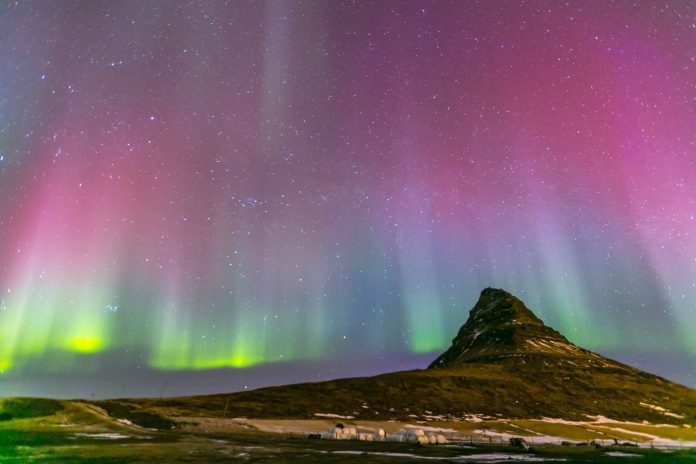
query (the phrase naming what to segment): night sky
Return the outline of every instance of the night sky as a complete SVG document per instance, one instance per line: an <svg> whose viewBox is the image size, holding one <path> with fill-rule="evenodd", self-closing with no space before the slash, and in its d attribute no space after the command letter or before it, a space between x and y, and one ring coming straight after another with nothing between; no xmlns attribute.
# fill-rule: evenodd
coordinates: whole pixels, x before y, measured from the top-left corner
<svg viewBox="0 0 696 464"><path fill-rule="evenodd" d="M0 1L0 394L78 396L153 395L215 391L425 366L450 343L484 286L501 287L519 296L543 319L575 343L691 385L696 383L696 5L691 1L532 2L480 1L331 2L323 1L60 1Z"/></svg>

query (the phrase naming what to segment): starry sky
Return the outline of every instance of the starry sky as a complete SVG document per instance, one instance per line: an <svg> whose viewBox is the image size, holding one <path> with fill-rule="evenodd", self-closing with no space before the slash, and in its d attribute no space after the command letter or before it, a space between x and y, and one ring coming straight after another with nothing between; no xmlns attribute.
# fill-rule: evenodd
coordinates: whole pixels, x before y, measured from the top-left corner
<svg viewBox="0 0 696 464"><path fill-rule="evenodd" d="M501 287L518 295L543 319L578 344L691 385L696 383L696 5L691 1L654 2L452 1L140 1L0 1L0 394L95 395L155 394L222 391L278 383L423 367L447 346L485 286Z"/></svg>

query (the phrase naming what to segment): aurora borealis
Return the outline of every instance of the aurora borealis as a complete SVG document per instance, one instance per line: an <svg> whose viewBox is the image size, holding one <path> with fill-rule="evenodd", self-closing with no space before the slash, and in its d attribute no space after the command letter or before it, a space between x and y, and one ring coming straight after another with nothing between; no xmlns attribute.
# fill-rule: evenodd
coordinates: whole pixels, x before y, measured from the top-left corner
<svg viewBox="0 0 696 464"><path fill-rule="evenodd" d="M502 287L520 296L538 315L577 344L604 353L618 353L638 367L696 385L696 192L696 6L693 2L321 1L5 1L0 6L0 386L38 373L101 374L116 368L163 373L227 369L230 379L269 365L280 383L299 366L328 365L342 375L341 363L383 359L382 371L398 368L386 359L416 359L445 349L485 286ZM225 390L232 382L218 378L211 391ZM60 385L42 385L44 393L61 392ZM673 359L668 368L652 359Z"/></svg>

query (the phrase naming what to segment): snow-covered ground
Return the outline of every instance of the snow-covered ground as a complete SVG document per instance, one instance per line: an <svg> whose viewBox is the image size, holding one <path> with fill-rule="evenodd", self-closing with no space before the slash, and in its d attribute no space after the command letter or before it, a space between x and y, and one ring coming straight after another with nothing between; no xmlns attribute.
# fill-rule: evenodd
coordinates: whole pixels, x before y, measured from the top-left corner
<svg viewBox="0 0 696 464"><path fill-rule="evenodd" d="M481 441L489 440L493 443L509 443L510 439L519 437L523 437L528 444L560 444L563 439L562 437L552 436L540 434L530 431L524 431L533 433L533 435L523 435L498 432L489 429L487 430L475 430L474 433L479 436Z"/></svg>
<svg viewBox="0 0 696 464"><path fill-rule="evenodd" d="M444 428L424 426L418 425L407 424L402 428L407 429L419 429L425 432L438 433L450 433L457 434L457 431L451 428Z"/></svg>
<svg viewBox="0 0 696 464"><path fill-rule="evenodd" d="M522 454L492 453L455 456L446 457L424 456L415 454L405 453L375 452L353 451L347 450L345 451L335 451L331 453L334 454L372 456L384 456L398 458L412 458L422 460L426 460L456 462L467 462L488 463L493 464L498 463L521 462L540 462L567 461L563 458L546 458L537 456Z"/></svg>
<svg viewBox="0 0 696 464"><path fill-rule="evenodd" d="M521 421L512 419L462 415L458 420L438 421L427 423L415 420L407 421L384 420L380 421L361 420L338 414L328 412L315 414L315 419L256 419L238 418L230 419L208 418L183 418L187 423L197 422L196 426L186 425L193 430L198 429L208 432L223 432L237 429L254 430L261 432L299 435L322 434L339 422L350 428L355 428L357 436L373 434L373 440L384 441L401 430L403 436L409 431L421 430L426 436L442 434L449 443L484 443L507 444L511 438L522 437L529 445L560 445L564 442L585 443L592 440L605 446L612 446L617 439L620 443L629 442L642 447L671 448L696 448L696 434L691 427L668 424L655 424L647 422L620 421L602 416L592 416L583 421L554 418L533 419ZM383 438L377 438L378 429L384 430ZM549 424L559 424L556 429Z"/></svg>
<svg viewBox="0 0 696 464"><path fill-rule="evenodd" d="M650 409L654 410L666 416L667 416L680 419L684 419L684 416L679 414L674 413L667 409L666 408L648 403L640 402L640 406Z"/></svg>
<svg viewBox="0 0 696 464"><path fill-rule="evenodd" d="M75 433L74 435L79 437L88 438L107 440L115 440L122 439L131 438L131 436L117 433Z"/></svg>
<svg viewBox="0 0 696 464"><path fill-rule="evenodd" d="M593 420L587 421L572 421L554 418L544 418L540 420L545 423L560 424L581 427L598 426L622 434L633 436L642 440L636 442L637 446L650 447L662 447L666 448L685 447L696 447L696 442L692 441L677 440L661 437L657 435L626 428L626 426L648 426L654 428L677 428L679 427L671 424L653 424L646 421L640 422L622 421L614 420L600 415L598 416L587 416ZM603 444L610 444L614 441L613 440L596 440Z"/></svg>
<svg viewBox="0 0 696 464"><path fill-rule="evenodd" d="M611 451L605 453L606 456L619 457L635 457L639 458L643 457L642 455L638 454L634 454L622 452Z"/></svg>
<svg viewBox="0 0 696 464"><path fill-rule="evenodd" d="M356 418L354 416L346 415L342 415L331 413L314 413L314 416L319 417L328 418L332 418L345 419L347 420Z"/></svg>

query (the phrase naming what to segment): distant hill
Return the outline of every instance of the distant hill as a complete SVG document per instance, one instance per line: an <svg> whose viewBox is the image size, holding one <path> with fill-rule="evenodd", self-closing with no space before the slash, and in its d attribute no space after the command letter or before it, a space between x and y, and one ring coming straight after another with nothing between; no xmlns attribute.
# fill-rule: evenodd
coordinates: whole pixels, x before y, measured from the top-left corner
<svg viewBox="0 0 696 464"><path fill-rule="evenodd" d="M315 418L319 414L330 414L365 420L408 420L440 416L444 420L461 420L475 416L494 418L535 418L548 417L572 420L587 420L587 416L605 416L614 419L681 425L696 425L696 391L651 374L635 369L576 346L544 323L516 297L503 290L486 288L449 348L425 370L404 371L363 378L356 378L274 387L228 394L166 399L118 400L98 402L107 410L126 407L136 410L154 410L168 417L195 416L266 418Z"/></svg>

